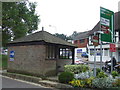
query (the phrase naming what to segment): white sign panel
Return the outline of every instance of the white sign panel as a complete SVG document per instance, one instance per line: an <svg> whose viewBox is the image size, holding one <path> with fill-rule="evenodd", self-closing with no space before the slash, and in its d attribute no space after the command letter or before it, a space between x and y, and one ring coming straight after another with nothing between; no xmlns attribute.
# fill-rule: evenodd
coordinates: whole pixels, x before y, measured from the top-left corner
<svg viewBox="0 0 120 90"><path fill-rule="evenodd" d="M110 20L105 18L101 17L101 24L108 26L110 26Z"/></svg>

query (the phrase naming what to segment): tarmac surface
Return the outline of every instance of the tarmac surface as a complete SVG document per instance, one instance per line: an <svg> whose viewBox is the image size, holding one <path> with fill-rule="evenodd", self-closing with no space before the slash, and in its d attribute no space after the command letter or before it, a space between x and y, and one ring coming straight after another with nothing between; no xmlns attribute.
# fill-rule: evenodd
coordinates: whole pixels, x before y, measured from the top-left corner
<svg viewBox="0 0 120 90"><path fill-rule="evenodd" d="M20 80L8 78L9 77L2 77L2 88L39 88L41 90L45 89L46 90L52 90L52 89L44 87L39 84L32 83ZM0 77L1 77L1 76L0 75Z"/></svg>

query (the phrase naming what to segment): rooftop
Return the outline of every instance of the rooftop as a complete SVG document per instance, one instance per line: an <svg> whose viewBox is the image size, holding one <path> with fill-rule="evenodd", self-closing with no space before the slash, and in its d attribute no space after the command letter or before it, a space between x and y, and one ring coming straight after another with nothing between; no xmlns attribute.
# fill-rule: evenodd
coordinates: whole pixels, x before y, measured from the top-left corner
<svg viewBox="0 0 120 90"><path fill-rule="evenodd" d="M84 31L86 32L80 32L74 39L74 40L78 40L88 38L89 34L88 36L89 31Z"/></svg>
<svg viewBox="0 0 120 90"><path fill-rule="evenodd" d="M27 36L25 36L21 38L15 40L11 42L9 42L9 44L18 43L30 42L37 41L43 41L48 43L57 44L65 45L70 46L74 46L74 47L76 46L71 43L68 43L68 42L57 37L52 35L52 34L49 33L45 31L40 31L35 33L34 33Z"/></svg>

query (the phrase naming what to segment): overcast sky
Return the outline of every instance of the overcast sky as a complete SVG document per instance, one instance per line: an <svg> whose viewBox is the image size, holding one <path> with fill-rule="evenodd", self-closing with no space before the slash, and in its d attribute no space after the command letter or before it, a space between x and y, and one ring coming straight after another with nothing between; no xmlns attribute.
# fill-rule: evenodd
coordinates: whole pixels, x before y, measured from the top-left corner
<svg viewBox="0 0 120 90"><path fill-rule="evenodd" d="M74 32L72 31L82 32L90 30L95 26L100 19L100 6L111 10L115 12L119 11L118 10L118 3L120 0L28 0L33 2L37 2L37 6L36 11L40 17L41 21L39 25L39 29L40 31L42 26L43 26L45 30L53 34L56 33L62 33L68 35L70 35Z"/></svg>

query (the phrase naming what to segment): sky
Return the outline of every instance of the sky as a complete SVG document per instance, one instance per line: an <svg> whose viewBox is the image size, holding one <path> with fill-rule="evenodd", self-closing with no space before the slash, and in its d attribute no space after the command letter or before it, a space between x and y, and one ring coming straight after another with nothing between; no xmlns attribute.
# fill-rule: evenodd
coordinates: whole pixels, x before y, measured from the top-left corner
<svg viewBox="0 0 120 90"><path fill-rule="evenodd" d="M120 0L28 0L31 2L37 2L36 12L39 16L40 14L40 22L38 31L40 31L44 26L44 30L53 34L55 33L64 34L68 36L72 34L74 32L72 31L82 32L92 30L97 23L100 19L100 7L104 7L105 8L113 11L116 12L118 11L118 3Z"/></svg>

